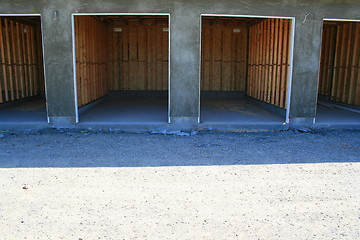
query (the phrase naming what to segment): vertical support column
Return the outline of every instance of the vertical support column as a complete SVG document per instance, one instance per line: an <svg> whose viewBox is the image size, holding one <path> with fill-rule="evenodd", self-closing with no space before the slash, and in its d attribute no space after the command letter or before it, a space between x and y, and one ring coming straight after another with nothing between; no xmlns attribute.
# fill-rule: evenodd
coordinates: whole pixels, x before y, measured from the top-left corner
<svg viewBox="0 0 360 240"><path fill-rule="evenodd" d="M294 50L293 69L293 74L291 87L290 110L289 118L290 116L290 126L309 126L313 125L316 114L317 94L318 80L319 74L320 56L322 36L322 19L314 19L314 16L303 13L304 15L296 18Z"/></svg>
<svg viewBox="0 0 360 240"><path fill-rule="evenodd" d="M46 91L48 115L49 123L56 127L69 127L75 124L76 120L75 92L73 66L72 39L72 31L71 14L60 9L46 9L42 16L44 43L44 55L46 83Z"/></svg>
<svg viewBox="0 0 360 240"><path fill-rule="evenodd" d="M175 12L171 14L170 27L170 111L170 123L175 126L184 128L193 126L197 124L199 119L199 106L200 96L199 92L200 84L199 78L200 66L200 14L194 13L188 8L180 6L175 8Z"/></svg>

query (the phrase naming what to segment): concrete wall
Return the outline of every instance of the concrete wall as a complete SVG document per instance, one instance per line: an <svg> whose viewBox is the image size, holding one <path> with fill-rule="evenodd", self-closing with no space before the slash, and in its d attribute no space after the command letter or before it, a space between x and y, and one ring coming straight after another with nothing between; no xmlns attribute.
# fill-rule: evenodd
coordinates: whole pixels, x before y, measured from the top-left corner
<svg viewBox="0 0 360 240"><path fill-rule="evenodd" d="M71 14L76 13L170 13L170 38L171 42L170 51L170 79L170 99L171 105L170 116L173 124L196 124L199 116L199 82L200 60L200 14L227 14L296 17L295 36L294 63L292 79L290 112L291 124L298 125L307 125L312 124L316 110L317 87L319 67L319 59L321 43L322 23L323 18L333 18L360 19L360 0L351 1L325 0L312 1L308 0L240 0L236 1L230 0L217 1L213 0L176 0L172 1L160 0L135 0L131 1L123 0L79 0L75 1L65 0L61 1L55 0L30 1L26 0L2 0L0 6L0 14L23 14L36 13L42 15L46 79L46 91L48 103L48 115L52 124L56 126L74 124L76 119L76 110L74 90Z"/></svg>

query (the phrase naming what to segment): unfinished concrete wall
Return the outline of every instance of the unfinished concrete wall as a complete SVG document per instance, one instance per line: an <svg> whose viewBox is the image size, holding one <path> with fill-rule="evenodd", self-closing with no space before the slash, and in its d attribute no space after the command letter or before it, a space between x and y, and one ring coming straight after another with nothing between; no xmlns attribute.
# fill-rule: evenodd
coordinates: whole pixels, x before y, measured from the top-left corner
<svg viewBox="0 0 360 240"><path fill-rule="evenodd" d="M295 45L293 61L294 66L292 75L290 113L291 119L290 123L303 125L312 124L315 117L322 27L323 18L347 18L360 19L360 4L358 0L339 1L335 0L323 0L314 2L306 0L287 0L277 1L253 0L255 1L241 0L237 1L227 0L222 1L208 0L193 1L185 0L166 1L162 0L138 1L112 0L97 1L93 0L56 1L2 0L0 7L0 14L10 14L38 13L42 14L48 107L48 113L51 123L58 126L74 123L76 119L76 108L75 101L71 17L71 13L170 13L170 72L170 115L172 122L182 125L197 123L199 115L200 57L200 15L205 13L210 14L227 14L295 17Z"/></svg>

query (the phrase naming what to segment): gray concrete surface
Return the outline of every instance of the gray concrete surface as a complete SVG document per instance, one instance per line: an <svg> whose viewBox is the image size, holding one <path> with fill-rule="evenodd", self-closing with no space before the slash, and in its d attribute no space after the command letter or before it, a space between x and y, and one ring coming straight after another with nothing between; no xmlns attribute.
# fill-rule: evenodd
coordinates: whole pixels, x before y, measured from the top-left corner
<svg viewBox="0 0 360 240"><path fill-rule="evenodd" d="M307 132L292 131L274 132L219 133L203 132L189 136L153 134L107 133L80 131L54 131L2 132L0 136L0 225L1 239L7 240L20 239L194 239L285 239L312 239L316 240L341 239L360 239L360 234L360 131L337 131L319 130Z"/></svg>
<svg viewBox="0 0 360 240"><path fill-rule="evenodd" d="M204 98L201 102L201 122L205 123L209 122L228 123L237 123L241 124L250 123L254 124L259 123L283 123L286 121L285 118L270 111L261 107L250 100L245 98L241 99L210 99Z"/></svg>
<svg viewBox="0 0 360 240"><path fill-rule="evenodd" d="M16 124L21 123L47 123L46 102L45 98L38 98L36 99L24 100L12 103L8 105L4 104L6 106L0 106L0 125L6 123L12 123Z"/></svg>
<svg viewBox="0 0 360 240"><path fill-rule="evenodd" d="M35 13L42 14L46 79L46 94L48 98L49 116L52 123L56 126L74 124L76 116L73 64L71 20L71 13L170 13L170 91L171 107L170 114L173 123L196 123L200 113L199 104L200 40L200 14L222 14L245 15L276 16L296 17L293 79L291 87L290 123L296 125L312 125L315 114L322 22L323 18L354 19L360 19L360 3L356 0L339 1L335 0L325 0L313 2L305 0L281 1L273 0L269 1L259 0L251 1L245 0L235 1L227 0L219 2L214 0L191 1L187 0L178 0L170 2L159 0L144 1L107 0L99 2L94 0L67 0L59 2L54 0L48 1L2 0L0 7L0 14L18 14Z"/></svg>
<svg viewBox="0 0 360 240"><path fill-rule="evenodd" d="M168 123L168 106L167 99L161 98L144 99L128 98L116 97L112 97L106 98L94 106L80 112L79 117L80 122L89 124L98 122L109 123L134 123L138 122L145 123L151 123L155 122L160 123Z"/></svg>
<svg viewBox="0 0 360 240"><path fill-rule="evenodd" d="M91 106L80 109L79 114L80 123L85 123L91 125L91 123L107 123L111 124L120 123L167 123L168 112L168 104L166 98L143 98L114 96L110 96L103 99ZM201 122L244 123L285 123L285 117L275 114L268 110L263 108L247 98L228 98L224 99L218 98L204 98L201 102Z"/></svg>
<svg viewBox="0 0 360 240"><path fill-rule="evenodd" d="M349 125L360 125L360 113L357 113L338 108L332 108L328 107L318 104L317 108L316 123L318 125L334 125L338 124Z"/></svg>

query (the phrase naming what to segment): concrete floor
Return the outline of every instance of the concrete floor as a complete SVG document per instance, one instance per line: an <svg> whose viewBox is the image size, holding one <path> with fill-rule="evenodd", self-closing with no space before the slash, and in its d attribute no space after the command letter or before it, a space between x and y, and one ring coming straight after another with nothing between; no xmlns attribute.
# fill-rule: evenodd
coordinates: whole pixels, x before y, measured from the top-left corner
<svg viewBox="0 0 360 240"><path fill-rule="evenodd" d="M79 112L80 123L102 122L107 123L117 123L137 122L141 123L148 122L157 122L162 123L167 122L168 109L167 98L157 98L153 99L149 98L142 98L138 99L134 98L129 98L113 97L115 96L105 98L98 103ZM201 122L220 122L237 123L242 122L246 123L263 122L270 123L274 122L278 123L282 123L286 120L284 118L261 107L249 100L245 99L206 99L201 100Z"/></svg>
<svg viewBox="0 0 360 240"><path fill-rule="evenodd" d="M81 123L98 122L110 123L121 122L125 123L128 122L137 122L141 123L148 122L167 122L168 112L167 99L155 98L149 99L139 98L141 99L131 98L125 98L113 96L114 97L107 97L102 100L98 103L93 106L88 107L84 110L80 109L79 114L79 119Z"/></svg>
<svg viewBox="0 0 360 240"><path fill-rule="evenodd" d="M338 108L332 108L324 106L325 105L317 104L316 124L320 125L323 124L329 125L334 124L357 125L360 125L360 114L342 109Z"/></svg>
<svg viewBox="0 0 360 240"><path fill-rule="evenodd" d="M286 120L281 116L274 113L258 105L252 101L246 98L236 99L210 99L204 98L201 102L201 122L211 122L246 123L252 123L256 122L267 123L282 123Z"/></svg>
<svg viewBox="0 0 360 240"><path fill-rule="evenodd" d="M45 98L37 98L35 99L23 100L9 104L9 103L3 106L0 105L0 123L11 123L13 122L22 123L32 122L31 123L43 122L47 122L46 103Z"/></svg>

